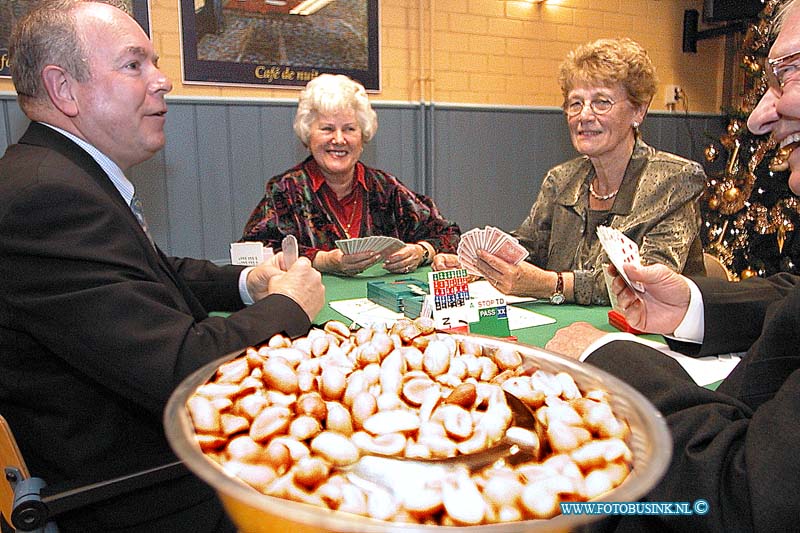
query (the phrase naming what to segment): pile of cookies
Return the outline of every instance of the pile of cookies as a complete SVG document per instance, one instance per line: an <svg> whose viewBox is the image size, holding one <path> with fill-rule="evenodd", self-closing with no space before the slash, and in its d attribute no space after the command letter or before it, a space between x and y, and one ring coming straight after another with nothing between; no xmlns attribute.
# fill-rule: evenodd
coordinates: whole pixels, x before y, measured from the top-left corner
<svg viewBox="0 0 800 533"><path fill-rule="evenodd" d="M618 486L629 474L632 462L629 425L614 415L606 390L580 390L569 373L543 371L509 344L498 347L483 346L479 337L451 335L434 331L430 320L400 320L389 329L365 328L352 332L340 322L331 322L299 339L274 336L265 346L249 348L243 355L223 364L209 381L199 387L187 402L199 447L226 472L265 494L383 520L444 525L471 525L552 517L560 513L559 502L590 500ZM352 477L347 469L363 455L381 455L432 460L479 452L501 441L509 431L533 453L532 459L515 464L501 460L472 474L462 467L443 470L441 475L396 481L419 484L412 490L399 491ZM504 391L510 392L532 409L536 422L532 427L512 427L514 417Z"/></svg>

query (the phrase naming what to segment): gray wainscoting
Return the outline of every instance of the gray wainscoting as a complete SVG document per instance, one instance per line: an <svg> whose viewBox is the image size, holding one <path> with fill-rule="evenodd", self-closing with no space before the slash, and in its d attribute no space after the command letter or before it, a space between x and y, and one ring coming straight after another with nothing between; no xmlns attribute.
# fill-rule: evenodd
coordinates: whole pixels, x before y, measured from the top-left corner
<svg viewBox="0 0 800 533"><path fill-rule="evenodd" d="M301 161L308 154L291 129L296 100L228 100L169 97L166 147L156 157L130 170L130 176L143 200L149 223L158 243L168 254L210 259L222 263L229 261L229 243L239 238L246 219L263 194L265 181ZM575 155L559 109L375 102L380 125L378 133L364 151L363 162L395 174L408 186L433 197L446 217L455 220L464 230L489 224L511 231L527 214L547 169ZM718 115L649 114L642 128L644 139L655 147L703 162L703 147L723 133L726 121ZM0 149L17 140L27 126L27 120L18 108L13 94L0 95L3 126L0 130Z"/></svg>

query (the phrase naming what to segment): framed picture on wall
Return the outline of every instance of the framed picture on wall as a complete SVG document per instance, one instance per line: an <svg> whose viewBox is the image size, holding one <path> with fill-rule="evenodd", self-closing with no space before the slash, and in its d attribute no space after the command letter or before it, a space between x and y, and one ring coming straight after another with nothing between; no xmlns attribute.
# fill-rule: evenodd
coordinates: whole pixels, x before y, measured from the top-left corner
<svg viewBox="0 0 800 533"><path fill-rule="evenodd" d="M16 21L20 19L32 7L41 0L0 0L0 77L7 78L11 77L8 60L8 46L11 33ZM128 13L135 18L142 27L147 35L150 36L150 17L149 0L122 0L123 6Z"/></svg>
<svg viewBox="0 0 800 533"><path fill-rule="evenodd" d="M302 86L321 73L345 74L359 81L370 91L380 91L378 0L180 0L183 83L193 84L267 86L273 88Z"/></svg>

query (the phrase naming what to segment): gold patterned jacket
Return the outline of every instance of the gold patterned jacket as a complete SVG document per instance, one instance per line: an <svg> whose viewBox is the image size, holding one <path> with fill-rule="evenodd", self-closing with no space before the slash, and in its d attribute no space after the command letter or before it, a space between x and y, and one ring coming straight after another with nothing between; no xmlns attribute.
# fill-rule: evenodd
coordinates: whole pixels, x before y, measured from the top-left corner
<svg viewBox="0 0 800 533"><path fill-rule="evenodd" d="M699 233L701 222L699 198L705 187L706 177L702 167L699 163L665 152L656 150L638 139L635 146L618 193L604 224L619 230L638 244L643 264L662 263L681 273L690 253L702 255L702 248L692 245ZM602 270L603 263L610 263L597 238L587 239L585 235L589 197L589 184L595 176L595 170L588 157L582 156L554 167L545 176L538 197L525 221L513 233L530 252L528 261L546 270L575 272L575 303L587 305L609 305L609 299ZM702 257L693 257L690 262L702 265Z"/></svg>

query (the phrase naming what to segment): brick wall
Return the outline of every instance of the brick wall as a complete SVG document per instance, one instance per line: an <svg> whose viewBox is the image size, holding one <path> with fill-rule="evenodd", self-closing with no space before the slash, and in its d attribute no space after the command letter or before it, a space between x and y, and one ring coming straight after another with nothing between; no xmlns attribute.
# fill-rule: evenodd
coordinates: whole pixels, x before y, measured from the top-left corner
<svg viewBox="0 0 800 533"><path fill-rule="evenodd" d="M627 36L639 41L649 52L657 68L660 86L651 109L664 109L664 84L677 84L685 89L691 112L715 113L720 111L723 68L723 38L700 41L697 54L683 54L681 50L683 13L685 9L702 9L702 0L547 0L542 5L519 0L380 0L382 92L373 96L375 100L445 102L502 105L557 106L562 102L556 80L556 68L567 52L578 44L598 38ZM151 25L162 68L175 82L174 95L229 97L296 98L296 90L286 89L185 85L181 83L180 34L178 0L151 0ZM14 90L9 80L0 80L0 90Z"/></svg>

